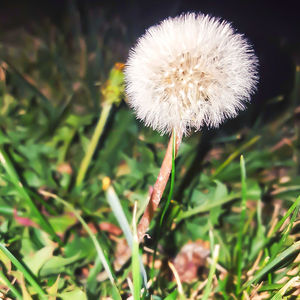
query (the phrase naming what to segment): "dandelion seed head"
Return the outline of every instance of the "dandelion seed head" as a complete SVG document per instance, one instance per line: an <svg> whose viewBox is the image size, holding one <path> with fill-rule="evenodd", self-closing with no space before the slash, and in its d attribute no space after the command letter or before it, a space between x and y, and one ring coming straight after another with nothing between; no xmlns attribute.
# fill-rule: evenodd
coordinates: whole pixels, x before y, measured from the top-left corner
<svg viewBox="0 0 300 300"><path fill-rule="evenodd" d="M169 18L156 25L149 28L143 36L139 38L135 47L131 49L125 69L126 91L130 105L135 111L138 118L144 121L146 125L163 134L168 133L175 129L186 135L190 133L192 129L199 130L205 125L209 127L218 127L227 118L235 117L239 111L244 109L245 105L254 91L258 79L257 74L258 61L251 46L241 34L236 33L230 24L212 17L200 14L189 13L173 18Z"/></svg>

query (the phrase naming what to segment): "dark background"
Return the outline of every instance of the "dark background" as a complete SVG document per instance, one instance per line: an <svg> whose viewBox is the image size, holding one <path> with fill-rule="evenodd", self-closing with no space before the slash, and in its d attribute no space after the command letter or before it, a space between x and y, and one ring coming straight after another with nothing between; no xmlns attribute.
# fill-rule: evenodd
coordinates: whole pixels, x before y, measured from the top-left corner
<svg viewBox="0 0 300 300"><path fill-rule="evenodd" d="M245 34L253 45L260 62L260 82L258 92L254 98L255 105L264 105L265 99L271 99L279 95L288 95L294 84L295 66L300 63L299 49L300 23L299 8L296 1L254 1L247 0L232 1L202 0L143 1L133 0L129 1L113 0L109 1L89 0L80 0L74 1L60 0L26 1L17 0L13 1L1 1L0 8L0 33L22 27L30 29L32 24L42 24L47 20L58 27L62 26L66 15L70 13L70 4L78 9L82 22L82 31L85 32L85 27L89 20L90 13L94 11L100 11L107 19L118 17L125 26L129 44L133 44L136 38L143 33L146 28L169 16L175 16L183 12L191 11L214 15L231 22L238 31ZM279 103L277 110L281 110L283 106L289 105L288 100Z"/></svg>

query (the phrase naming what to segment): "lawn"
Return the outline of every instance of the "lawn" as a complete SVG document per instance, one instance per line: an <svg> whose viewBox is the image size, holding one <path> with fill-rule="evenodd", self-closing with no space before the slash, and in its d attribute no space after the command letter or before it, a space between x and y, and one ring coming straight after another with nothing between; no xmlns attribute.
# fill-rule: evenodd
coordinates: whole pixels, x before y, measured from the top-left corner
<svg viewBox="0 0 300 300"><path fill-rule="evenodd" d="M176 158L173 154L172 178L169 182L145 238L140 242L137 237L137 224L146 207L168 145L168 136L159 134L136 119L125 95L123 67L130 47L123 25L119 20L93 16L83 33L78 13L74 7L61 29L45 21L42 26L32 25L30 29L20 28L5 33L0 43L0 299L130 299L274 299L296 299L299 294L299 277L300 137L299 108L300 66L294 66L292 89L271 99L264 99L261 109L249 102L247 111L241 113L237 119L229 120L218 129L204 129L184 137Z"/></svg>

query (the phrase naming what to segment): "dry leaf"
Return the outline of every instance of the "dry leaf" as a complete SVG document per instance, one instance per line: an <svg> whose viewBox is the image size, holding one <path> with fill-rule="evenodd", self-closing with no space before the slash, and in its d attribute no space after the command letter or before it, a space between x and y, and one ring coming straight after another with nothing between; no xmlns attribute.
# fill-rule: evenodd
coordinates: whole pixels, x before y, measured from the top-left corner
<svg viewBox="0 0 300 300"><path fill-rule="evenodd" d="M205 266L207 256L209 255L209 246L208 242L199 240L194 242L189 242L182 247L180 251L174 259L173 263L177 271L181 281L182 282L192 283L194 280L198 278L198 272L199 268Z"/></svg>

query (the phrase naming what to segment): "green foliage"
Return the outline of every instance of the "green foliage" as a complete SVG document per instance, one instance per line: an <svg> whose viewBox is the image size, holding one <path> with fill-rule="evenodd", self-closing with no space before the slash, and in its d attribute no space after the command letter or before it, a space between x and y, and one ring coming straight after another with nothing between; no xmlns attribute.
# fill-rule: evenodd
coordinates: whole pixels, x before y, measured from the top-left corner
<svg viewBox="0 0 300 300"><path fill-rule="evenodd" d="M296 232L299 225L300 183L299 164L299 129L293 119L295 104L269 122L262 122L264 111L258 116L255 126L242 125L230 133L221 128L207 140L208 133L198 133L184 140L173 168L174 186L167 187L160 210L151 224L149 232L152 238L147 240L146 247L157 250L156 259L152 264L153 254L134 240L132 262L119 248L125 236L130 244L136 235L136 221L130 228L134 203L137 203L136 220L142 215L149 199L149 187L154 184L167 144L167 137L163 137L140 124L126 105L122 71L114 66L128 51L121 24L117 21L106 20L104 16L89 20L85 34L81 32L80 19L76 7L70 6L70 15L62 32L50 24L27 31L21 29L20 38L16 44L11 43L14 33L4 36L0 45L0 70L6 76L0 84L0 267L1 292L14 299L97 299L101 297L125 298L133 295L146 299L177 299L183 296L170 272L167 262L173 262L187 243L200 241L209 245L198 273L189 281L182 280L181 284L186 298L197 297L201 299L246 299L257 295L277 299L284 299L294 293L299 280L299 262L295 259L300 250ZM283 95L296 103L297 85L291 95ZM189 270L176 268L180 279ZM121 43L122 53L111 50ZM147 288L145 283L147 277L154 279ZM148 258L142 266L141 256ZM123 259L122 265L117 269L116 264ZM270 112L274 103L266 106ZM99 123L101 128L94 134ZM299 67L296 76L299 81Z"/></svg>

